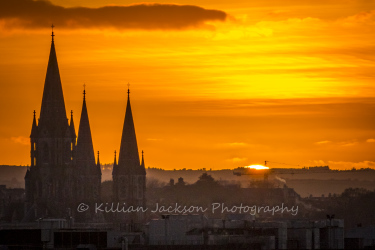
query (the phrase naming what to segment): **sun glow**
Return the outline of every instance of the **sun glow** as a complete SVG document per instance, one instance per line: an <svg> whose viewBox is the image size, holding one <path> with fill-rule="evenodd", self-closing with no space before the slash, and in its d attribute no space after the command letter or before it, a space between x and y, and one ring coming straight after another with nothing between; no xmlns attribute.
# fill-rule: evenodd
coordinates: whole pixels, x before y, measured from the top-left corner
<svg viewBox="0 0 375 250"><path fill-rule="evenodd" d="M245 166L245 168L255 169L259 170L268 169L270 168L265 166L259 165L251 165L249 166Z"/></svg>

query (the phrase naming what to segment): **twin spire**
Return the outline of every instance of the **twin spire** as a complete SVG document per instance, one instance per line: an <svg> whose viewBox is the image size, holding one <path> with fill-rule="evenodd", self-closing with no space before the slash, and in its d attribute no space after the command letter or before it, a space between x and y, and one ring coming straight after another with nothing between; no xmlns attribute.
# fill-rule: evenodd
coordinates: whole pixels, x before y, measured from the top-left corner
<svg viewBox="0 0 375 250"><path fill-rule="evenodd" d="M72 136L76 137L73 119L73 112L71 112L70 126L66 116L66 112L61 81L54 42L54 33L53 31L54 25L52 25L52 38L50 54L45 82L39 121L39 127L36 123L35 112L31 135L36 133L37 128L45 130L52 137L61 137L69 127ZM143 150L142 153L142 163L140 162L132 112L130 102L130 89L128 84L127 94L128 94L126 111L118 160L118 168L121 173L127 174L132 173L145 174ZM84 85L82 110L78 133L77 146L77 161L85 161L90 165L95 164L95 160L91 132L86 103L86 91ZM114 163L116 166L116 154L115 152L115 159ZM99 154L98 156L98 164L99 162Z"/></svg>

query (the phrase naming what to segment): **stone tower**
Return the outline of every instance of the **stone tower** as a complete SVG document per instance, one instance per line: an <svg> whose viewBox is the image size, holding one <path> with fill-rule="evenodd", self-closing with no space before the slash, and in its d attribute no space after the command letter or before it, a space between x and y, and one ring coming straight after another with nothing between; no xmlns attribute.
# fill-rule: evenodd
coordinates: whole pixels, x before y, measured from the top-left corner
<svg viewBox="0 0 375 250"><path fill-rule="evenodd" d="M130 102L130 92L128 89L128 97L122 134L118 163L116 165L116 157L113 169L113 190L114 200L121 204L125 203L127 207L131 206L136 207L145 207L146 173L144 164L143 151L142 154L142 165L140 162L135 130L135 129ZM143 219L143 215L141 212L137 214L132 214L124 218L126 223L140 223Z"/></svg>
<svg viewBox="0 0 375 250"><path fill-rule="evenodd" d="M85 98L84 96L78 139L78 143L76 143L76 134L73 119L73 112L71 112L71 119L69 124L66 114L63 92L57 60L54 41L54 34L52 30L52 40L45 82L40 113L40 117L37 123L35 110L30 137L31 147L30 155L31 157L31 167L27 169L25 177L25 221L32 221L36 218L45 217L66 217L77 208L77 203L89 200L99 200L101 176L101 172L100 165L95 164L94 153L88 116Z"/></svg>
<svg viewBox="0 0 375 250"><path fill-rule="evenodd" d="M63 93L54 42L54 35L52 31L52 40L41 106L39 121L37 125L35 111L30 139L31 145L31 167L27 171L25 177L26 207L25 211L30 210L33 206L35 216L62 216L70 202L74 198L72 178L73 170L73 158L76 148L76 135L74 131L74 123L71 119L70 126L67 119Z"/></svg>

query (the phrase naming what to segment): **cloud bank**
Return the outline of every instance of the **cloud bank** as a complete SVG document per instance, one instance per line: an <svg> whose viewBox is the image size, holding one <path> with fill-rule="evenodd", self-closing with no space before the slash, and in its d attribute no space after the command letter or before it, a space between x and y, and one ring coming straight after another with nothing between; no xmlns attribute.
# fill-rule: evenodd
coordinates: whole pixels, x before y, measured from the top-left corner
<svg viewBox="0 0 375 250"><path fill-rule="evenodd" d="M97 8L78 7L70 8L55 5L48 1L18 0L14 1L4 0L0 0L0 21L5 21L5 27L10 29L19 27L24 28L35 29L44 28L52 24L61 28L68 28L72 29L79 28L105 28L128 29L146 29L151 30L155 29L168 30L174 30L200 27L209 21L225 21L227 17L226 13L222 11L205 9L199 6L187 5L161 4L142 4L126 6L108 6Z"/></svg>

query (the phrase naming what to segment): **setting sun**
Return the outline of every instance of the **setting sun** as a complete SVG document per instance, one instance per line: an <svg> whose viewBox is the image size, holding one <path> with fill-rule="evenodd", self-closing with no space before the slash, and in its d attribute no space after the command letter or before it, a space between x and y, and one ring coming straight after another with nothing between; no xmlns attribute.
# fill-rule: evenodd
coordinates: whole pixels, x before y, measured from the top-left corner
<svg viewBox="0 0 375 250"><path fill-rule="evenodd" d="M259 165L252 165L244 167L247 168L259 170L269 169L270 168L265 166Z"/></svg>

